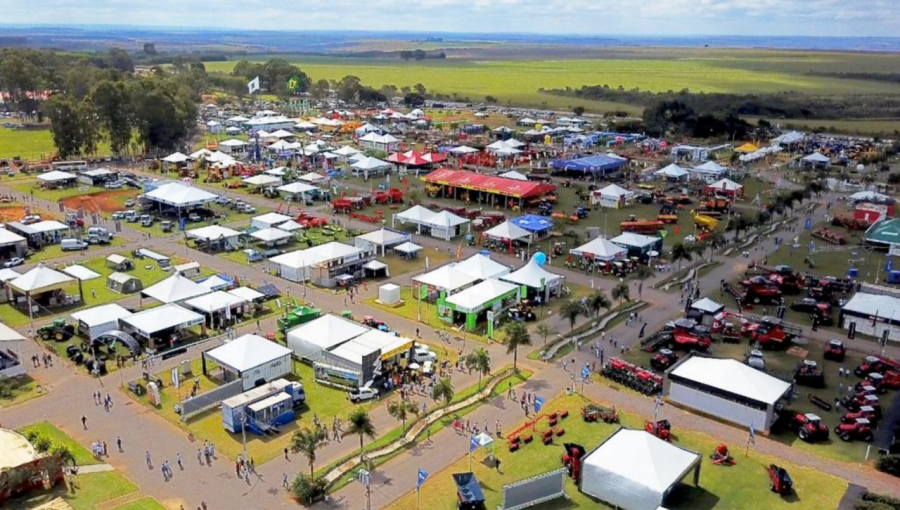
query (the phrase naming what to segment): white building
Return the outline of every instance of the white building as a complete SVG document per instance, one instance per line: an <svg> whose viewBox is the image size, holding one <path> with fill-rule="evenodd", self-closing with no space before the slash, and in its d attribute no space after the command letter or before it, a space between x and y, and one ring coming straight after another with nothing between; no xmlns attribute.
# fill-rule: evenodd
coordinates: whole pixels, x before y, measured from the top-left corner
<svg viewBox="0 0 900 510"><path fill-rule="evenodd" d="M221 367L225 373L226 382L238 379L242 380L243 390L248 390L267 382L273 381L288 375L292 372L291 350L276 343L256 335L248 334L233 340L223 345L204 352L202 356L203 374L207 373L207 360L211 360Z"/></svg>

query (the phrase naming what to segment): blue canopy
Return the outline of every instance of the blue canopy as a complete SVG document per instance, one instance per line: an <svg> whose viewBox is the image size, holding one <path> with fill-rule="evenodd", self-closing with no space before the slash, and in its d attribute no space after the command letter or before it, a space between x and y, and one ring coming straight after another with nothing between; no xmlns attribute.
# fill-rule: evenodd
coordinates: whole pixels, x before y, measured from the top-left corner
<svg viewBox="0 0 900 510"><path fill-rule="evenodd" d="M532 233L545 231L553 228L553 223L551 219L547 217L535 215L526 215L511 219L510 222Z"/></svg>
<svg viewBox="0 0 900 510"><path fill-rule="evenodd" d="M559 159L551 162L551 167L557 170L586 172L595 173L609 173L617 170L623 167L627 164L627 160L605 155L595 155L576 159Z"/></svg>

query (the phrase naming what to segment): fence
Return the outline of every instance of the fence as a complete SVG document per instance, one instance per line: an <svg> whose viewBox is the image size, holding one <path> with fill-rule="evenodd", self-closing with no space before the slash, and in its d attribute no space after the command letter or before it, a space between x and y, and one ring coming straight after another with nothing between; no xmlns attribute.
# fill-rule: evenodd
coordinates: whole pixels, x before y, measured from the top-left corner
<svg viewBox="0 0 900 510"><path fill-rule="evenodd" d="M181 408L181 421L185 422L189 419L205 411L217 407L224 400L239 394L243 392L243 379L238 379L215 388L207 392L186 399L179 404Z"/></svg>

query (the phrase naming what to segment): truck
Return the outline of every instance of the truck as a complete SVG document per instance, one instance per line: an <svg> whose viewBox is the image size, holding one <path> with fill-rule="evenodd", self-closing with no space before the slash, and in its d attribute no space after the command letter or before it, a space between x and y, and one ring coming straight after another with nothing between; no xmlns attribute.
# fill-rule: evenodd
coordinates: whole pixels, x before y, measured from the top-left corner
<svg viewBox="0 0 900 510"><path fill-rule="evenodd" d="M88 240L89 244L109 244L114 237L114 234L104 227L98 227L90 227L87 232Z"/></svg>

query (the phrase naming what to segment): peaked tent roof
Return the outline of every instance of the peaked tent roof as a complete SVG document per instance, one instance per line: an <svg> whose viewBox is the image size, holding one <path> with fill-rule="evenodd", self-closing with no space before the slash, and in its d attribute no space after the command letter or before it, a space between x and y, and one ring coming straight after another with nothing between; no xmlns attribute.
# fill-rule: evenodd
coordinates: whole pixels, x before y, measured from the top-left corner
<svg viewBox="0 0 900 510"><path fill-rule="evenodd" d="M435 216L435 213L428 209L420 205L415 206L407 209L397 214L396 217L404 221L409 221L415 223L423 223L428 222L431 218Z"/></svg>
<svg viewBox="0 0 900 510"><path fill-rule="evenodd" d="M410 236L406 234L383 228L363 235L357 236L358 240L359 238L379 246L387 246L399 243L403 241L408 240Z"/></svg>
<svg viewBox="0 0 900 510"><path fill-rule="evenodd" d="M479 278L459 270L450 265L446 265L432 271L413 277L414 281L450 292L477 281Z"/></svg>
<svg viewBox="0 0 900 510"><path fill-rule="evenodd" d="M586 255L591 255L601 260L612 260L627 253L628 250L602 237L597 237L589 242L569 251L573 254L582 256Z"/></svg>
<svg viewBox="0 0 900 510"><path fill-rule="evenodd" d="M803 161L821 163L830 163L830 158L818 152L814 152L802 158Z"/></svg>
<svg viewBox="0 0 900 510"><path fill-rule="evenodd" d="M425 220L426 223L433 226L448 228L469 222L469 220L456 215L451 212L444 210Z"/></svg>
<svg viewBox="0 0 900 510"><path fill-rule="evenodd" d="M270 227L256 231L250 234L250 236L262 242L274 242L292 237L293 237L293 234L284 230L278 228Z"/></svg>
<svg viewBox="0 0 900 510"><path fill-rule="evenodd" d="M536 259L533 257L523 267L509 274L499 277L503 281L513 283L539 289L556 280L563 277L548 271L538 264Z"/></svg>
<svg viewBox="0 0 900 510"><path fill-rule="evenodd" d="M354 168L361 170L372 170L377 169L390 168L392 164L373 157L367 157L367 158L354 162L351 166Z"/></svg>
<svg viewBox="0 0 900 510"><path fill-rule="evenodd" d="M628 232L626 232L610 240L613 243L626 246L642 248L657 242L661 239L660 237L650 236Z"/></svg>
<svg viewBox="0 0 900 510"><path fill-rule="evenodd" d="M143 290L141 294L167 304L182 301L211 292L211 290L179 274L173 274L172 276L150 287Z"/></svg>
<svg viewBox="0 0 900 510"><path fill-rule="evenodd" d="M286 343L299 357L314 360L318 360L321 356L321 351L329 349L348 341L365 333L371 329L361 324L332 314L327 314L290 330L286 333Z"/></svg>
<svg viewBox="0 0 900 510"><path fill-rule="evenodd" d="M736 360L711 358L693 356L673 369L671 374L766 404L775 404L790 388L791 384L748 366Z"/></svg>
<svg viewBox="0 0 900 510"><path fill-rule="evenodd" d="M655 174L673 178L679 178L684 176L690 173L685 169L673 163L667 166L662 169L655 172Z"/></svg>
<svg viewBox="0 0 900 510"><path fill-rule="evenodd" d="M178 207L183 207L200 205L214 201L218 197L215 194L177 182L172 182L164 184L145 194L145 197L161 203Z"/></svg>
<svg viewBox="0 0 900 510"><path fill-rule="evenodd" d="M803 134L797 131L792 131L781 135L771 140L773 143L780 144L789 144L796 143L800 141L804 138Z"/></svg>
<svg viewBox="0 0 900 510"><path fill-rule="evenodd" d="M530 232L520 227L509 221L504 221L504 222L484 232L485 235L492 237L509 240L515 240L527 237L532 234Z"/></svg>
<svg viewBox="0 0 900 510"><path fill-rule="evenodd" d="M205 355L210 357L220 364L239 372L251 370L278 359L291 354L292 350L257 335L247 334L218 347L205 352Z"/></svg>
<svg viewBox="0 0 900 510"><path fill-rule="evenodd" d="M528 214L510 220L513 224L521 228L530 232L539 232L551 229L554 225L552 220L543 216Z"/></svg>
<svg viewBox="0 0 900 510"><path fill-rule="evenodd" d="M707 172L714 173L719 173L727 170L726 168L718 164L717 162L710 160L701 165L694 167L694 170Z"/></svg>
<svg viewBox="0 0 900 510"><path fill-rule="evenodd" d="M467 259L454 265L454 269L458 270L475 277L479 279L485 279L497 277L510 273L510 268L493 260L487 256L479 254L475 254Z"/></svg>
<svg viewBox="0 0 900 510"><path fill-rule="evenodd" d="M743 185L741 185L727 178L724 178L714 183L707 186L710 188L715 188L722 189L728 191L735 191L743 189Z"/></svg>
<svg viewBox="0 0 900 510"><path fill-rule="evenodd" d="M615 184L611 184L599 190L599 195L606 197L619 198L623 196L633 195L633 192L630 191Z"/></svg>
<svg viewBox="0 0 900 510"><path fill-rule="evenodd" d="M518 180L525 181L529 181L528 177L521 173L516 171L509 171L498 175L499 177Z"/></svg>
<svg viewBox="0 0 900 510"><path fill-rule="evenodd" d="M718 303L707 297L705 297L692 303L690 307L707 313L717 313L724 309L724 305Z"/></svg>
<svg viewBox="0 0 900 510"><path fill-rule="evenodd" d="M873 224L865 233L865 242L883 244L900 244L900 218L892 218L890 219L883 219Z"/></svg>
<svg viewBox="0 0 900 510"><path fill-rule="evenodd" d="M513 284L494 279L487 279L475 285L450 296L446 298L447 302L454 305L460 311L474 311L479 309L484 305L501 297L512 292L518 291L518 286Z"/></svg>
<svg viewBox="0 0 900 510"><path fill-rule="evenodd" d="M70 283L75 281L72 277L42 265L38 265L29 271L18 277L8 282L8 285L14 289L24 293L38 293L50 290L58 289Z"/></svg>
<svg viewBox="0 0 900 510"><path fill-rule="evenodd" d="M169 155L161 159L164 161L171 163L179 163L184 162L189 160L190 158L182 153L178 152Z"/></svg>
<svg viewBox="0 0 900 510"><path fill-rule="evenodd" d="M214 291L185 301L185 305L195 310L206 313L212 313L230 308L233 308L245 304L247 300L223 291Z"/></svg>

